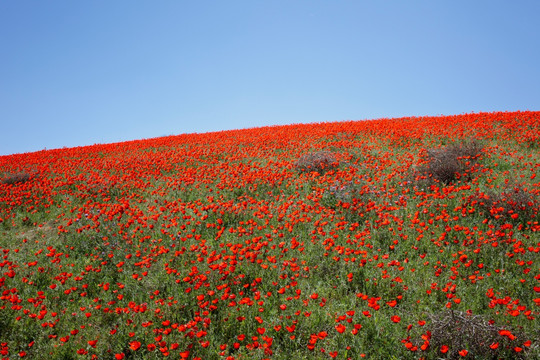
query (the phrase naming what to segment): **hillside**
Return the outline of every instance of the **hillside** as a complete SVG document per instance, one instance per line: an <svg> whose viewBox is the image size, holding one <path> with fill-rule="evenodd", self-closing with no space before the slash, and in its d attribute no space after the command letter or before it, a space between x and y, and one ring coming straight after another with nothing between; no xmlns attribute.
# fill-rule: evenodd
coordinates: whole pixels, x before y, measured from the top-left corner
<svg viewBox="0 0 540 360"><path fill-rule="evenodd" d="M3 359L160 359L164 357L187 359L343 359L499 359L540 359L540 176L540 112L525 111L292 125L174 136L112 144L52 150L0 157L0 353Z"/></svg>

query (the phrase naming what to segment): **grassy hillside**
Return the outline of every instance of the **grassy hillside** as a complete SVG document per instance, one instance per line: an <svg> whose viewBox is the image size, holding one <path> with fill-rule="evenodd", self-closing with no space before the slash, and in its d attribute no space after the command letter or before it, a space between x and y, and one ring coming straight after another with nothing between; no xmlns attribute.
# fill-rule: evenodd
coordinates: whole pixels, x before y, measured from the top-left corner
<svg viewBox="0 0 540 360"><path fill-rule="evenodd" d="M175 136L113 144L54 150L0 157L0 352L2 359L159 359L166 357L177 359L412 359L535 359L540 358L540 176L540 112L513 112L283 126Z"/></svg>

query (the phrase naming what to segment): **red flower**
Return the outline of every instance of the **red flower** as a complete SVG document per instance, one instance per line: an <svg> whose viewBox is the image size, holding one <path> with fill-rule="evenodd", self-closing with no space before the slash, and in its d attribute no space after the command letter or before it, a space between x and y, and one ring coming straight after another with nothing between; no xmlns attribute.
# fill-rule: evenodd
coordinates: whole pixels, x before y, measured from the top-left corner
<svg viewBox="0 0 540 360"><path fill-rule="evenodd" d="M346 329L346 328L343 324L339 324L335 326L336 330L340 333L343 333Z"/></svg>
<svg viewBox="0 0 540 360"><path fill-rule="evenodd" d="M134 341L130 342L130 348L135 351L139 349L141 347L141 343L138 341Z"/></svg>
<svg viewBox="0 0 540 360"><path fill-rule="evenodd" d="M506 330L500 330L499 333L501 336L505 336L509 338L510 340L514 340L516 338L515 335L513 335L510 331Z"/></svg>

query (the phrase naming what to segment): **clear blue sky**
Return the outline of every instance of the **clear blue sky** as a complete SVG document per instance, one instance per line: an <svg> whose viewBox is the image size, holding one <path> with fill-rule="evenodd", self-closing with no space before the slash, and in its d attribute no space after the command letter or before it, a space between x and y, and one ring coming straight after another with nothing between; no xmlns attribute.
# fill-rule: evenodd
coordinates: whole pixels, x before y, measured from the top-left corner
<svg viewBox="0 0 540 360"><path fill-rule="evenodd" d="M464 113L488 111L540 110L540 1L454 1L359 1L303 1L299 0L191 1L169 0L59 1L0 0L0 155L41 150L155 137L173 134L203 132L281 124Z"/></svg>

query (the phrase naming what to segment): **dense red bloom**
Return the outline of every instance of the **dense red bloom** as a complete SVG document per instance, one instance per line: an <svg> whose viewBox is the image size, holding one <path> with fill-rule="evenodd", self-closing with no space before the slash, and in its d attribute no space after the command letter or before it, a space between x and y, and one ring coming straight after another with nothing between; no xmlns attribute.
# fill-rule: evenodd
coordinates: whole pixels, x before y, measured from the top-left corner
<svg viewBox="0 0 540 360"><path fill-rule="evenodd" d="M345 332L346 328L343 324L339 324L335 326L336 329L338 333L342 333Z"/></svg>
<svg viewBox="0 0 540 360"><path fill-rule="evenodd" d="M440 312L470 319L490 319L494 329L506 328L488 350L495 355L536 350L539 342L526 331L537 318L540 291L538 274L540 193L537 173L540 132L540 112L526 111L283 126L185 135L0 157L0 318L5 319L0 354L31 357L34 351L57 352L56 348L90 357L130 357L135 352L184 358L268 357L300 344L298 357L343 356L352 333L355 344L370 350L360 332L383 331L396 357L421 350L425 356L471 356L457 335L443 345L430 332L439 315L422 311L435 303L447 304ZM436 177L434 166L463 164L465 171L448 170L448 180ZM481 143L481 151L452 158L447 151L468 151L467 138ZM107 343L128 339L125 352L116 354ZM345 350L334 348L344 342Z"/></svg>

